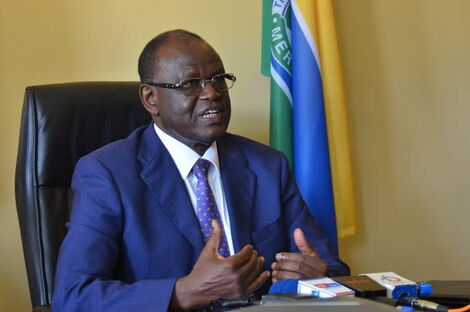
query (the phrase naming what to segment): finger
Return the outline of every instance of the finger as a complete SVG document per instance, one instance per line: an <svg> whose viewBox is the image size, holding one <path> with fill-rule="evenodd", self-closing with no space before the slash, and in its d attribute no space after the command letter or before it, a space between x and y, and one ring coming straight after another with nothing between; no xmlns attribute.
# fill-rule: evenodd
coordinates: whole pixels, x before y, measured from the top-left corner
<svg viewBox="0 0 470 312"><path fill-rule="evenodd" d="M313 256L318 256L318 253L316 249L310 244L306 238L304 233L300 228L296 228L294 231L294 240L297 247L301 253L306 254Z"/></svg>
<svg viewBox="0 0 470 312"><path fill-rule="evenodd" d="M271 267L273 270L294 272L305 275L308 277L325 276L327 271L327 265L324 261L317 257L313 257L305 255L303 255L304 259L301 261L289 261L287 260L273 263Z"/></svg>
<svg viewBox="0 0 470 312"><path fill-rule="evenodd" d="M287 252L281 252L275 255L275 257L277 262L288 261L296 261L300 262L304 260L305 255L299 253Z"/></svg>
<svg viewBox="0 0 470 312"><path fill-rule="evenodd" d="M306 275L298 272L285 271L279 270L274 270L272 273L272 277L277 281L285 279L306 279L311 278Z"/></svg>
<svg viewBox="0 0 470 312"><path fill-rule="evenodd" d="M299 269L293 265L292 265L290 270L282 268L278 266L273 270L272 276L278 280L287 279L285 278L298 279L303 279L310 278L310 276L316 276L319 274L315 272L313 272L309 269L310 270L303 270Z"/></svg>
<svg viewBox="0 0 470 312"><path fill-rule="evenodd" d="M328 268L327 263L319 257L317 256L308 255L296 253L288 253L285 252L276 254L276 262L272 263L271 268L279 270L300 271L307 272L307 276L312 274L316 276L320 274L326 275Z"/></svg>
<svg viewBox="0 0 470 312"><path fill-rule="evenodd" d="M245 279L246 280L248 285L252 283L255 280L262 270L265 261L264 257L257 257L255 267L248 271L247 270L247 275Z"/></svg>
<svg viewBox="0 0 470 312"><path fill-rule="evenodd" d="M275 270L281 271L282 270L296 272L301 272L305 271L305 266L306 265L301 262L297 261L283 261L279 262L276 262L272 264L272 269Z"/></svg>
<svg viewBox="0 0 470 312"><path fill-rule="evenodd" d="M206 244L201 253L202 254L211 253L209 254L213 255L215 254L220 256L218 253L218 247L220 242L222 238L222 230L217 220L213 219L212 220L212 231L207 240Z"/></svg>
<svg viewBox="0 0 470 312"><path fill-rule="evenodd" d="M250 285L247 289L247 293L251 293L255 291L261 287L269 277L270 275L269 271L264 271L266 272L261 273Z"/></svg>
<svg viewBox="0 0 470 312"><path fill-rule="evenodd" d="M253 253L253 247L250 245L245 245L242 250L230 257L226 258L229 262L230 261L235 268L239 268L246 264L251 258Z"/></svg>
<svg viewBox="0 0 470 312"><path fill-rule="evenodd" d="M259 273L260 269L256 272L259 262L260 261L257 253L254 249L251 256L251 258L245 264L240 267L238 272L242 278L246 281L247 281L246 285L250 283L253 280L249 280L248 277L253 274L254 271L256 277Z"/></svg>
<svg viewBox="0 0 470 312"><path fill-rule="evenodd" d="M276 258L277 262L292 261L300 262L304 262L308 264L312 264L314 266L317 261L322 261L320 257L317 255L310 255L306 254L296 253L281 252L281 253L276 254Z"/></svg>

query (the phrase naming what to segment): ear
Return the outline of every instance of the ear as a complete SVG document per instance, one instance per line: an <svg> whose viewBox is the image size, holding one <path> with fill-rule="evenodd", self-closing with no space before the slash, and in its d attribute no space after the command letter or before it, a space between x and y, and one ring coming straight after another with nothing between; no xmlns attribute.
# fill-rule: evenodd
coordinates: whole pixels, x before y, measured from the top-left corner
<svg viewBox="0 0 470 312"><path fill-rule="evenodd" d="M148 112L153 116L155 116L159 114L157 102L157 97L156 90L150 86L145 84L141 84L139 88L139 93L141 100L142 103Z"/></svg>

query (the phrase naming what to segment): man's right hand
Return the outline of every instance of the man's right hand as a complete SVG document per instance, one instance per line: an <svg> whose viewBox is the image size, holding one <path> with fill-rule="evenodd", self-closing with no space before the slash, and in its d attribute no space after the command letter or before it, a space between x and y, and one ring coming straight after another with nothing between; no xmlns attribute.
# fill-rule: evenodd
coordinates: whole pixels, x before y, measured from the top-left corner
<svg viewBox="0 0 470 312"><path fill-rule="evenodd" d="M264 262L264 258L258 255L251 245L246 245L242 250L230 257L225 258L220 255L217 250L222 237L222 230L218 222L214 220L212 222L213 230L195 265L190 274L177 280L175 286L171 304L172 309L177 310L191 310L208 304L212 301L218 299L238 299L256 290L266 281L270 274L266 271L260 274Z"/></svg>

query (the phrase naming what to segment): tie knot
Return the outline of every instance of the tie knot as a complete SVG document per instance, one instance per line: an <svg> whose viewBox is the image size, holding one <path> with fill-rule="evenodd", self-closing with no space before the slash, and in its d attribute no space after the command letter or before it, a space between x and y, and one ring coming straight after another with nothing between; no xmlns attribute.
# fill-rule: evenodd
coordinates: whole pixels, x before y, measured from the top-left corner
<svg viewBox="0 0 470 312"><path fill-rule="evenodd" d="M194 174L195 174L198 180L207 178L208 171L211 165L211 162L205 159L201 158L195 163L195 164L193 167Z"/></svg>

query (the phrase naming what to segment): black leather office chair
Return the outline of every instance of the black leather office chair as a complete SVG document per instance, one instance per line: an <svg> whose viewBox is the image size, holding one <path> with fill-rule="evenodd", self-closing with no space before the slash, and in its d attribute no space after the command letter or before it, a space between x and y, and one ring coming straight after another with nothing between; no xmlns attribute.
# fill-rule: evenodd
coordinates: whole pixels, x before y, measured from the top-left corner
<svg viewBox="0 0 470 312"><path fill-rule="evenodd" d="M69 218L72 194L70 188L71 177L76 161L82 156L109 142L125 137L138 127L150 123L150 116L141 104L138 94L138 82L78 82L72 83L26 87L21 123L15 185L16 201L32 304L35 311L47 311L53 294L56 263L60 245L66 232L65 224Z"/></svg>

